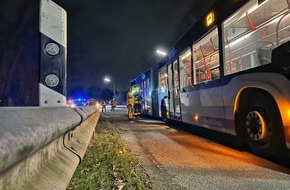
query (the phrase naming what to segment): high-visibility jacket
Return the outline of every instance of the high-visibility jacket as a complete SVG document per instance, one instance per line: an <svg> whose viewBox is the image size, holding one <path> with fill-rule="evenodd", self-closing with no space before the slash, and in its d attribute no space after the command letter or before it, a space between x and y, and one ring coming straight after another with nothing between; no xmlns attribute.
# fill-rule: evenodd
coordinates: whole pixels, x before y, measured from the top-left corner
<svg viewBox="0 0 290 190"><path fill-rule="evenodd" d="M127 105L131 105L134 106L134 99L135 99L133 94L129 91L127 94Z"/></svg>

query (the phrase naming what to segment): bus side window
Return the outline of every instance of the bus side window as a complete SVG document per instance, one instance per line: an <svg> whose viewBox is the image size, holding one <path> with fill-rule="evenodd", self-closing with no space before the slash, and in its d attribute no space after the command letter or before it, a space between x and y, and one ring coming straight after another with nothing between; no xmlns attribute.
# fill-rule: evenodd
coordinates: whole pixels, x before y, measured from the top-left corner
<svg viewBox="0 0 290 190"><path fill-rule="evenodd" d="M224 65L224 69L225 75L256 67L270 63L272 51L277 45L277 35L279 43L284 43L288 41L290 32L289 33L290 25L289 26L290 16L286 16L278 26L278 33L276 33L277 25L282 17L287 14L288 8L287 0L263 1L262 3L257 0L252 0L231 16L223 23L224 53L225 60Z"/></svg>
<svg viewBox="0 0 290 190"><path fill-rule="evenodd" d="M180 75L181 89L185 88L186 87L192 86L192 71L191 54L191 50L189 49L185 51L185 52L181 54L179 59L180 67Z"/></svg>
<svg viewBox="0 0 290 190"><path fill-rule="evenodd" d="M194 84L197 84L213 80L220 78L220 74L219 69L220 65L219 60L218 39L218 31L216 27L214 30L213 30L195 44L193 46L194 62L193 67L194 65L194 73L195 75Z"/></svg>
<svg viewBox="0 0 290 190"><path fill-rule="evenodd" d="M164 69L159 72L159 91L160 93L164 93L167 92L167 71L165 67Z"/></svg>

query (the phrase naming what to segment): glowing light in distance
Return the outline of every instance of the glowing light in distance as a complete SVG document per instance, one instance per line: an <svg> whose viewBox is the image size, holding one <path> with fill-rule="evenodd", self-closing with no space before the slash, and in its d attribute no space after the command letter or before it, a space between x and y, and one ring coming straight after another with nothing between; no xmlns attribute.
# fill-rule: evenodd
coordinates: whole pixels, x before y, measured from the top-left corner
<svg viewBox="0 0 290 190"><path fill-rule="evenodd" d="M110 82L111 80L109 78L105 77L104 80L106 82Z"/></svg>
<svg viewBox="0 0 290 190"><path fill-rule="evenodd" d="M156 50L156 53L162 55L162 56L166 56L168 54L160 50Z"/></svg>

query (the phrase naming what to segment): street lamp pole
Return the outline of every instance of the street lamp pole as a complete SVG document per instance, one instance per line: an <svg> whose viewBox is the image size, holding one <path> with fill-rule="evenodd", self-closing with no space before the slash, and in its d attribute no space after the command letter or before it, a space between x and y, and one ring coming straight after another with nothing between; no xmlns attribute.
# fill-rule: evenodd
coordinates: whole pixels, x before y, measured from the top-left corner
<svg viewBox="0 0 290 190"><path fill-rule="evenodd" d="M114 86L114 89L113 94L114 92L114 97L112 98L115 98L115 83L116 82L112 81Z"/></svg>
<svg viewBox="0 0 290 190"><path fill-rule="evenodd" d="M110 79L111 78L106 77L105 76L104 81L110 83L108 82L112 82L114 86L113 90L114 96L115 99L115 82Z"/></svg>

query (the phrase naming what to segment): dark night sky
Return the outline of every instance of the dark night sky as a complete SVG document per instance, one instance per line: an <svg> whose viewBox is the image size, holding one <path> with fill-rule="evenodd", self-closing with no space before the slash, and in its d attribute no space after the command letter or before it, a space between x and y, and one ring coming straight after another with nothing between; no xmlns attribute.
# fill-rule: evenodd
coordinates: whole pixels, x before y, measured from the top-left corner
<svg viewBox="0 0 290 190"><path fill-rule="evenodd" d="M81 1L71 0L58 0L54 1L66 9L68 16L68 88L71 89L78 86L86 88L93 87L98 87L103 88L108 87L112 89L113 85L104 83L103 79L105 75L111 76L115 82L117 90L129 90L129 80L133 77L137 76L140 72L156 63L161 58L154 52L158 47L167 50L173 45L200 16L203 11L207 11L214 0L140 0L136 1L130 0L117 1L107 0L85 0Z"/></svg>

